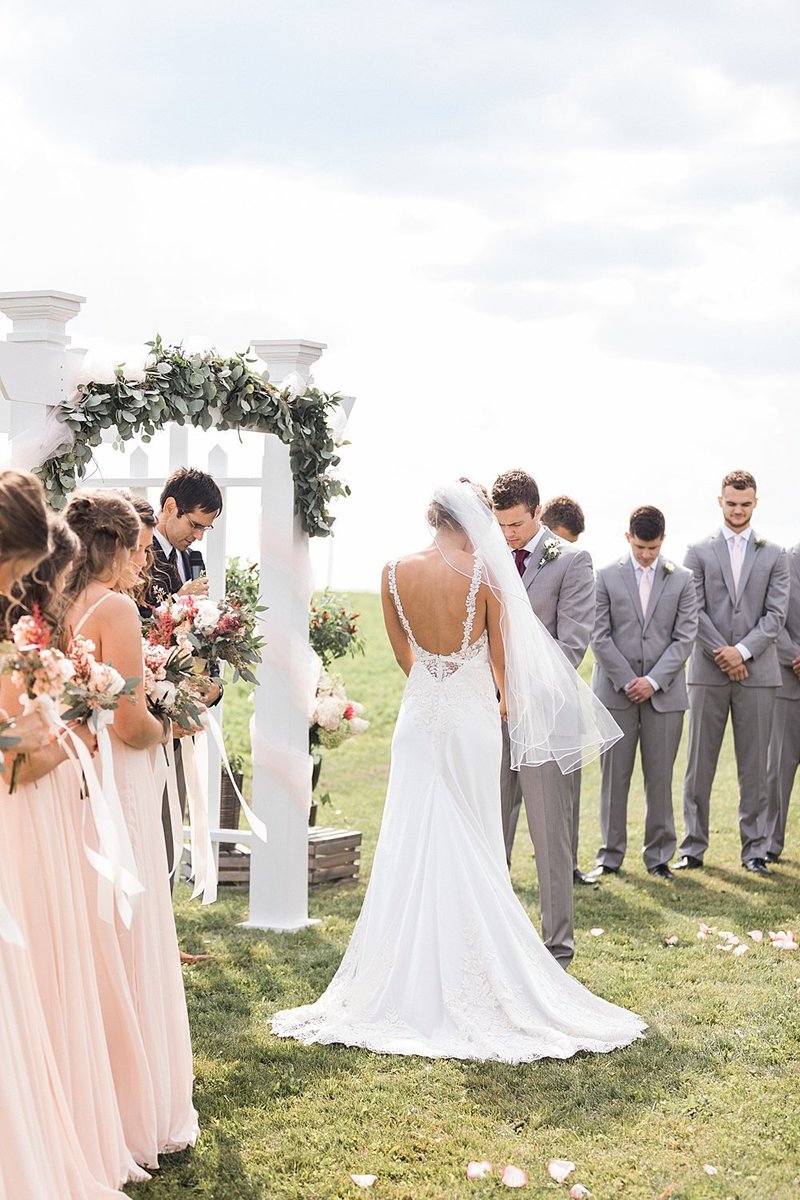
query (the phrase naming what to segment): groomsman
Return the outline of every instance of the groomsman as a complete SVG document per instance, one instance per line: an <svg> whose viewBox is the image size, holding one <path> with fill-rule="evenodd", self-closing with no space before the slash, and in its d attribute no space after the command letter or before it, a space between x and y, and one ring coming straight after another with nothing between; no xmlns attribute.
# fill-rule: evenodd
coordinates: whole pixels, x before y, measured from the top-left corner
<svg viewBox="0 0 800 1200"><path fill-rule="evenodd" d="M625 735L601 757L600 823L603 843L597 855L597 874L618 873L627 847L627 803L638 743L645 785L644 863L649 873L669 881L675 878L669 866L676 844L672 797L672 776L688 702L684 668L698 632L697 603L692 572L661 557L666 521L658 508L643 505L631 514L628 533L629 552L622 559L598 572L596 620L591 642L595 658L592 686L599 699L610 709Z"/></svg>
<svg viewBox="0 0 800 1200"><path fill-rule="evenodd" d="M786 624L779 634L776 642L782 684L777 691L768 752L768 794L766 862L777 862L783 852L789 803L796 773L800 760L800 544L788 550L790 581L790 595Z"/></svg>
<svg viewBox="0 0 800 1200"><path fill-rule="evenodd" d="M570 496L563 495L551 499L542 507L541 522L556 536L564 541L574 544L585 530L585 521L582 507ZM573 822L572 844L573 858L573 883L590 885L595 881L579 870L578 859L580 815L580 804L582 773L580 767L567 775L572 792Z"/></svg>
<svg viewBox="0 0 800 1200"><path fill-rule="evenodd" d="M590 555L554 537L551 530L542 524L539 492L535 480L523 470L513 470L500 475L492 488L492 500L496 516L513 556L533 609L574 667L578 667L587 649L594 619L595 587ZM511 770L507 731L504 724L504 743L501 782L502 815L507 857L509 862L522 798L525 802L529 829L533 843L539 882L543 941L558 962L566 968L574 955L572 852L572 783L553 762Z"/></svg>
<svg viewBox="0 0 800 1200"><path fill-rule="evenodd" d="M699 609L698 639L689 663L689 739L684 791L685 834L675 869L700 869L709 843L710 796L725 728L731 713L739 787L739 821L742 866L751 872L766 876L767 753L776 692L782 681L775 641L786 620L789 595L789 575L786 551L753 532L750 522L757 503L756 481L748 471L734 471L724 477L719 502L724 521L721 531L689 548L684 564L694 573Z"/></svg>

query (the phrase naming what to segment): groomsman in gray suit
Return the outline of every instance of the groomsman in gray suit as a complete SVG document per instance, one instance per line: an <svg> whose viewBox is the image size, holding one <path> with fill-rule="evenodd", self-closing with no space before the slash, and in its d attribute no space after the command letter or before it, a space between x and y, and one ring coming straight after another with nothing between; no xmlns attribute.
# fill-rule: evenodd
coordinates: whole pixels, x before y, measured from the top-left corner
<svg viewBox="0 0 800 1200"><path fill-rule="evenodd" d="M768 752L768 797L766 862L777 862L783 852L789 803L797 769L800 764L800 544L788 550L790 581L790 595L786 624L777 637L777 652L780 666L781 684L777 692Z"/></svg>
<svg viewBox="0 0 800 1200"><path fill-rule="evenodd" d="M672 797L672 776L688 702L684 668L696 638L698 622L693 573L661 557L666 525L662 512L653 506L642 506L631 514L627 536L630 550L622 559L598 572L596 620L591 642L595 658L592 686L599 699L610 709L625 735L601 757L600 823L603 843L597 855L597 875L619 872L627 846L627 803L638 743L640 747L645 789L644 863L649 873L669 881L675 878L669 866L676 844Z"/></svg>
<svg viewBox="0 0 800 1200"><path fill-rule="evenodd" d="M575 544L580 536L585 530L585 520L582 508L577 501L566 495L560 495L546 502L542 508L541 521L555 536L568 543ZM580 767L568 774L572 794L573 820L572 848L573 854L573 883L590 885L595 881L579 869L578 858L580 815L581 778L582 773Z"/></svg>
<svg viewBox="0 0 800 1200"><path fill-rule="evenodd" d="M499 476L491 490L494 509L535 613L577 669L586 651L594 622L595 586L590 556L553 536L552 531L542 524L538 488L531 475L518 469ZM567 967L574 955L572 837L572 784L554 762L521 768L519 772L510 770L508 736L504 725L504 749L501 776L502 815L507 857L509 864L521 801L523 797L537 865L544 943L562 966Z"/></svg>
<svg viewBox="0 0 800 1200"><path fill-rule="evenodd" d="M748 471L734 471L724 477L719 501L724 523L721 531L689 548L685 563L694 573L699 609L698 639L689 662L689 739L684 791L685 834L675 869L700 869L708 846L710 796L725 727L731 713L739 786L739 821L742 865L751 872L766 876L767 753L776 692L782 681L775 640L785 623L789 597L789 575L786 551L753 532L750 522L757 503L756 481Z"/></svg>

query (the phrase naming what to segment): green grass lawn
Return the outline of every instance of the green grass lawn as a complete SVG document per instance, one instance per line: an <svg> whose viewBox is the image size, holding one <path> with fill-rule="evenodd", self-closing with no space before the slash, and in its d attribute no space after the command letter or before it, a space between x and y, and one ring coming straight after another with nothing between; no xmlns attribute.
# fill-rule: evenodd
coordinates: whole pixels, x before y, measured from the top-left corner
<svg viewBox="0 0 800 1200"><path fill-rule="evenodd" d="M644 1041L612 1054L514 1066L380 1056L341 1047L305 1047L270 1036L266 1020L276 1009L310 1001L323 990L339 963L362 900L381 817L393 724L404 682L383 633L377 596L356 595L368 644L366 657L341 663L350 696L367 704L371 730L325 758L321 785L334 799L320 821L363 830L362 878L358 882L312 889L309 908L321 924L291 936L242 930L247 895L229 891L210 909L189 902L187 887L175 888L179 933L184 949L213 951L214 962L185 971L196 1062L196 1100L203 1132L195 1150L168 1158L153 1183L128 1189L132 1197L234 1200L355 1197L351 1172L379 1176L368 1196L398 1200L482 1199L505 1191L496 1177L471 1184L464 1175L468 1160L518 1164L530 1174L523 1196L566 1197L573 1182L583 1183L598 1197L759 1200L796 1196L800 1182L800 953L772 949L766 931L799 925L798 807L790 814L789 855L768 880L746 874L739 866L735 769L728 741L713 797L711 846L705 871L681 875L673 886L650 878L641 863L642 790L637 778L631 799L629 855L619 876L576 892L577 951L572 973L594 991L643 1015L651 1027ZM538 919L535 869L523 814L516 844L512 882L535 923ZM588 870L597 847L597 766L584 772L580 862ZM696 939L699 922L736 933L750 948L741 958L715 949L718 938ZM226 700L226 726L234 743L246 727L248 688L238 688ZM549 1180L545 1167L551 1158L571 1158L579 1168L564 1187ZM766 932L760 945L745 936L753 928ZM680 802L681 757L674 794Z"/></svg>

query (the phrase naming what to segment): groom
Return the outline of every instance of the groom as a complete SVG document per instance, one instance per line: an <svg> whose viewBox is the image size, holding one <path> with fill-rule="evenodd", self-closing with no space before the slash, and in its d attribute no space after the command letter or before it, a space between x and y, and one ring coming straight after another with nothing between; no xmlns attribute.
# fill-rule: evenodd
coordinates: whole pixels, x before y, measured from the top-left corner
<svg viewBox="0 0 800 1200"><path fill-rule="evenodd" d="M492 488L493 507L534 611L576 669L587 651L595 615L595 584L590 555L556 538L542 522L539 492L535 479L522 470L511 470L499 476ZM504 722L501 794L504 837L509 865L521 801L525 801L529 829L533 843L539 882L543 941L560 965L568 967L574 953L573 904L573 792L571 780L552 762L511 771L507 728Z"/></svg>

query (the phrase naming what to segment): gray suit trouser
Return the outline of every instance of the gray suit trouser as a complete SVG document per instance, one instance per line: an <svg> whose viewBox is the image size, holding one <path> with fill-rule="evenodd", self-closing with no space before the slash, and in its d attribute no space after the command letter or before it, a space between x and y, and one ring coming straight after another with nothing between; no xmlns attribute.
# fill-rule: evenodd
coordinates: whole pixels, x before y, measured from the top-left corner
<svg viewBox="0 0 800 1200"><path fill-rule="evenodd" d="M742 861L766 857L767 757L771 722L777 687L758 686L746 687L739 683L729 682L718 686L689 684L688 751L683 800L685 835L679 851L702 861L709 843L710 796L729 712L732 720L739 789L739 823Z"/></svg>
<svg viewBox="0 0 800 1200"><path fill-rule="evenodd" d="M776 697L768 755L768 799L766 852L778 857L784 848L788 809L797 769L800 762L800 701Z"/></svg>
<svg viewBox="0 0 800 1200"><path fill-rule="evenodd" d="M534 849L539 887L542 936L545 945L560 965L566 968L574 956L572 815L573 809L573 786L569 776L564 776L555 763L521 768L519 772L510 770L510 755L507 728L503 722L503 754L501 772L501 796L503 827L507 858L509 864L522 798L525 803L528 825Z"/></svg>
<svg viewBox="0 0 800 1200"><path fill-rule="evenodd" d="M181 810L182 818L185 818L187 798L185 777L182 759L181 740L175 739L173 743L176 771L177 787ZM173 858L173 847L172 828L168 792L165 787L162 797L162 821L167 855L168 871L171 867ZM180 874L180 860L175 872L170 876L170 888L173 892L175 880Z"/></svg>
<svg viewBox="0 0 800 1200"><path fill-rule="evenodd" d="M627 811L629 791L634 768L637 745L641 746L641 757L645 786L644 864L648 870L669 862L675 852L676 840L672 798L672 776L683 725L683 711L657 712L648 699L641 704L614 710L613 715L625 735L601 757L600 820L602 843L597 855L597 864L617 869L621 866L627 847Z"/></svg>
<svg viewBox="0 0 800 1200"><path fill-rule="evenodd" d="M572 800L572 848L573 870L578 870L579 827L580 819L581 779L582 773L580 767L567 776L571 788Z"/></svg>

